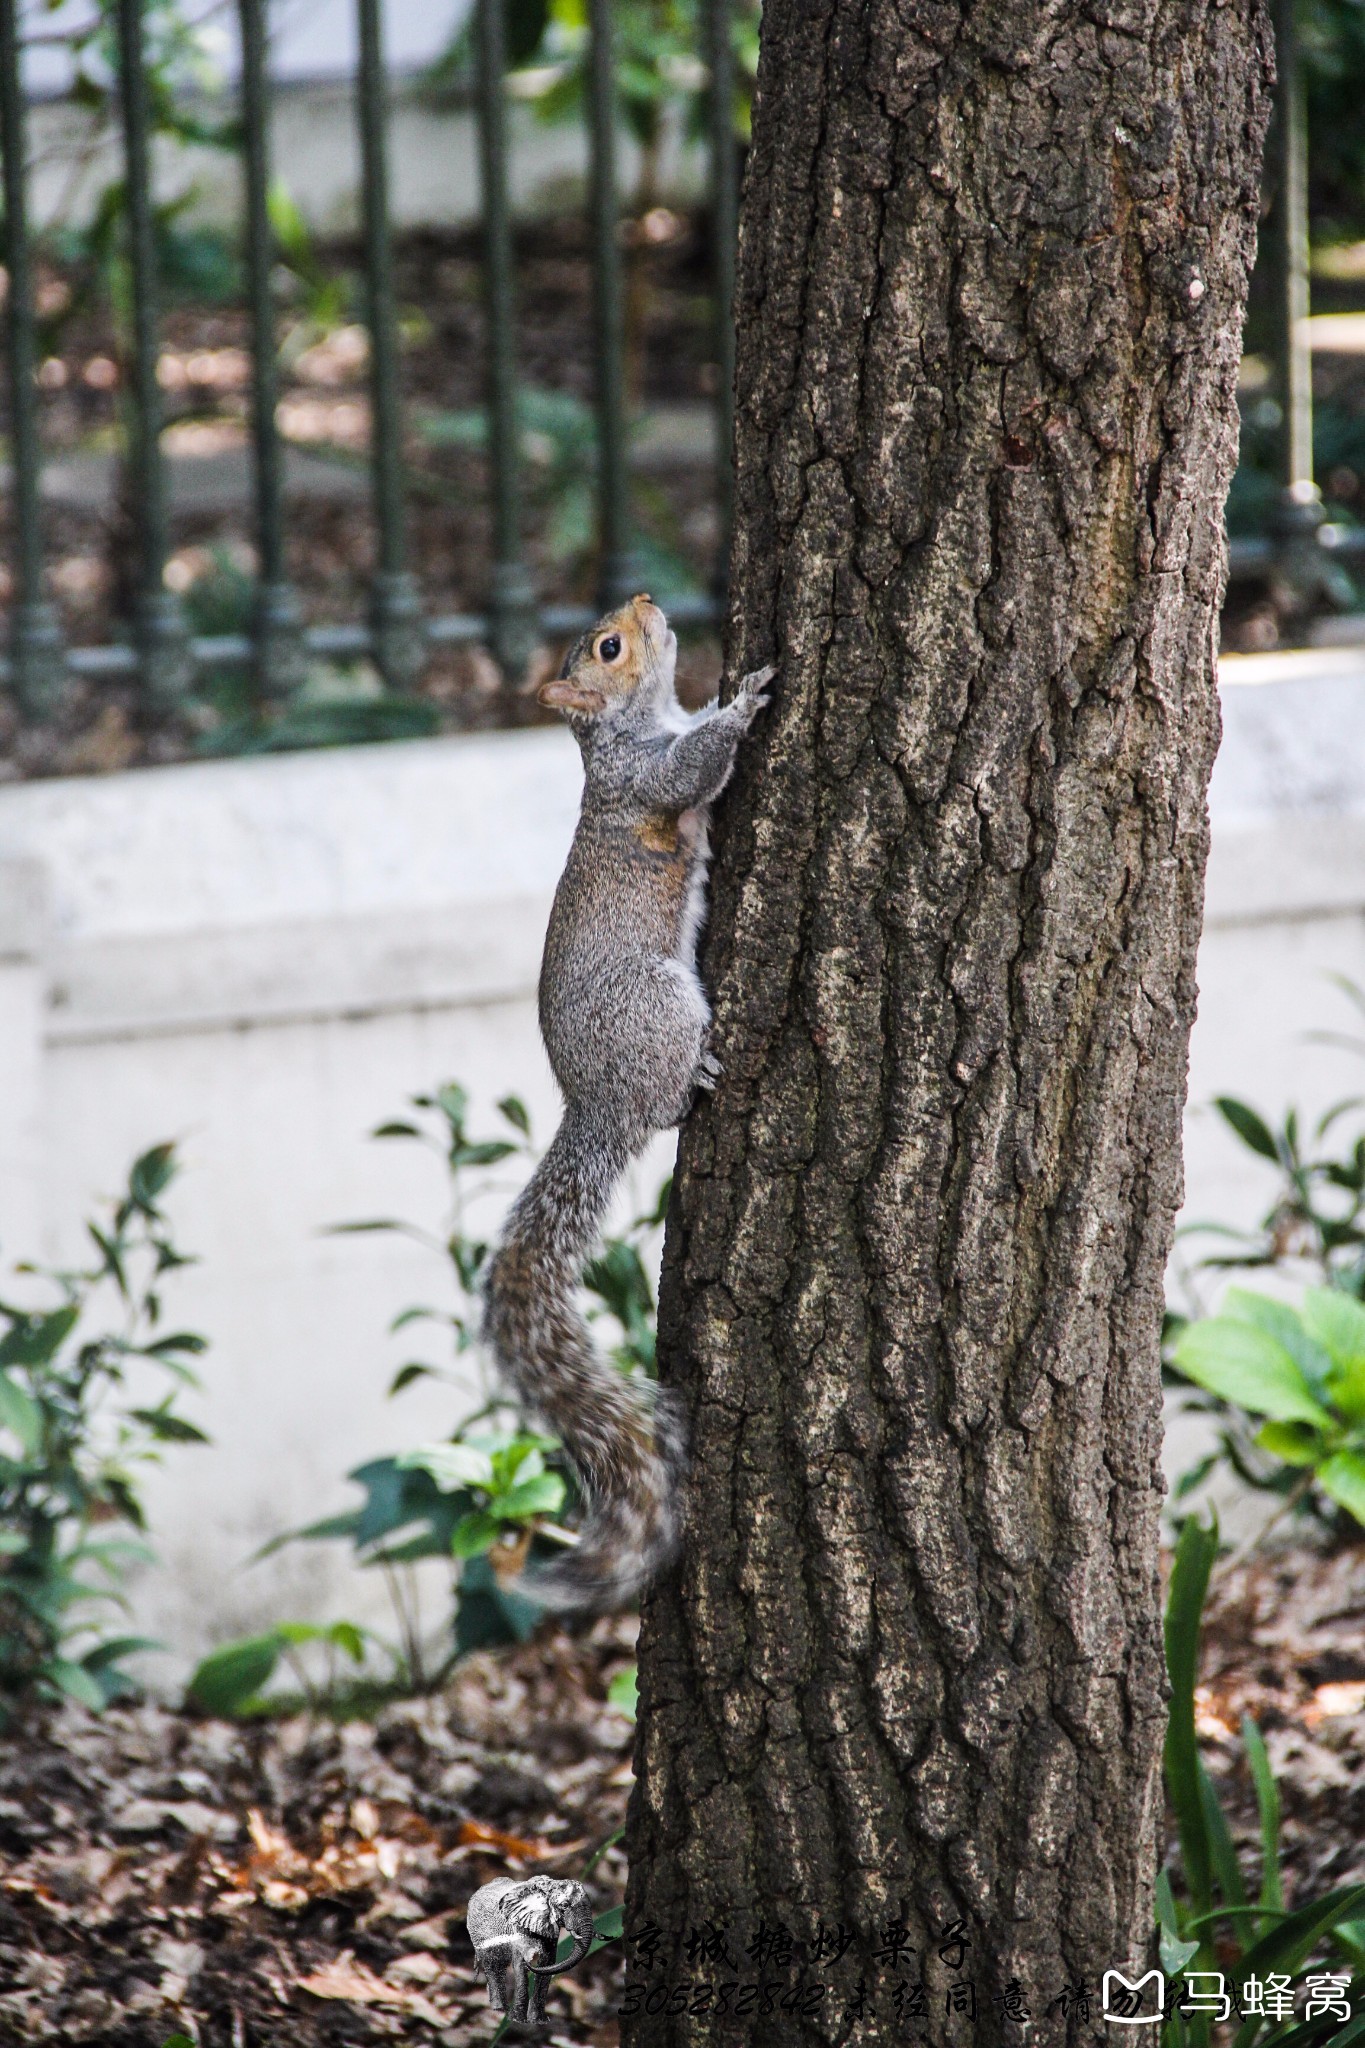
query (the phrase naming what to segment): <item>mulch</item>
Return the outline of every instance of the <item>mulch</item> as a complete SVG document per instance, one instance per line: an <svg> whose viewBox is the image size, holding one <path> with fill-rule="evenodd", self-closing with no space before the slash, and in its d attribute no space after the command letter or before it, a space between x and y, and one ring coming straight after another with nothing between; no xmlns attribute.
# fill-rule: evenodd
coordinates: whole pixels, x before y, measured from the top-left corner
<svg viewBox="0 0 1365 2048"><path fill-rule="evenodd" d="M356 2048L385 2038L463 2048L491 2042L496 2026L464 1932L463 1913L472 1890L501 1873L574 1876L625 1817L633 1729L607 1701L607 1686L633 1655L634 1622L617 1619L572 1638L551 1626L522 1648L470 1656L439 1695L388 1706L370 1723L305 1716L239 1725L148 1703L117 1708L96 1719L72 1706L9 1730L0 1753L0 2043L77 2042L104 2048L157 2048L177 2031L210 2048ZM1200 1737L1251 1881L1259 1881L1257 1809L1238 1730L1245 1712L1259 1723L1281 1788L1286 1902L1365 1875L1365 1545L1329 1553L1298 1543L1216 1575L1207 1610L1199 1717ZM616 2044L621 1951L615 1943L551 1988L548 2042L598 2048ZM626 1865L616 1845L596 1862L591 1881L599 1911L622 1900Z"/></svg>
<svg viewBox="0 0 1365 2048"><path fill-rule="evenodd" d="M149 1703L113 1708L98 1719L73 1706L8 1730L0 1758L0 2041L156 2048L178 2031L207 2048L349 2048L390 2039L463 2048L490 2041L497 2026L463 1926L469 1895L497 1875L578 1875L593 1852L623 1824L634 1729L606 1700L607 1684L632 1656L633 1621L604 1621L576 1641L557 1631L512 1652L468 1657L439 1696L390 1705L373 1722L301 1716L238 1725ZM551 1986L549 2040L599 2048L615 2042L621 1949L615 1944ZM588 1880L599 1912L621 1901L626 1870L620 1847L607 1848Z"/></svg>
<svg viewBox="0 0 1365 2048"><path fill-rule="evenodd" d="M1244 1714L1258 1723L1280 1790L1286 1903L1291 1907L1343 1883L1365 1881L1365 1547L1364 1543L1332 1552L1288 1544L1233 1570L1217 1566L1206 1611L1196 1725L1206 1763L1228 1810L1233 1836L1247 1871L1260 1881L1260 1838L1254 1789L1239 1734Z"/></svg>

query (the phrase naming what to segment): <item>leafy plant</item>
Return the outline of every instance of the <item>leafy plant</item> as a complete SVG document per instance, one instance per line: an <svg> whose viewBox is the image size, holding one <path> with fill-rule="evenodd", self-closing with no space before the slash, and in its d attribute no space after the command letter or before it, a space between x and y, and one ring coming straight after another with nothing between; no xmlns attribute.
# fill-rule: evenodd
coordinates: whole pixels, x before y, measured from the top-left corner
<svg viewBox="0 0 1365 2048"><path fill-rule="evenodd" d="M533 1152L529 1115L519 1097L507 1096L496 1105L503 1129L492 1137L470 1131L468 1094L459 1083L410 1099L414 1114L385 1122L372 1134L379 1139L421 1143L438 1154L449 1180L449 1210L442 1234L388 1216L337 1226L338 1234L400 1233L447 1259L456 1294L453 1307L419 1304L403 1309L390 1324L394 1333L425 1326L440 1332L465 1370L458 1376L430 1358L409 1358L393 1373L390 1396L426 1379L466 1385L470 1364L482 1375L481 1399L444 1440L369 1461L348 1475L364 1492L360 1505L272 1539L262 1557L294 1541L341 1541L350 1545L358 1564L385 1577L398 1630L383 1683L392 1692L438 1685L457 1659L473 1650L527 1639L542 1610L515 1586L524 1565L548 1558L575 1537L559 1518L574 1508L576 1492L555 1440L526 1428L510 1400L485 1371L479 1353L480 1291L491 1246L470 1229L471 1177ZM663 1219L667 1182L651 1209L634 1220L623 1237L609 1239L583 1278L597 1317L613 1317L621 1332L612 1354L622 1371L653 1374L655 1301L642 1255L645 1238ZM191 1680L191 1697L220 1711L255 1712L271 1701L261 1693L282 1657L305 1638L278 1630L216 1650ZM416 1566L439 1561L449 1570L450 1615L433 1643L425 1630ZM325 1685L313 1687L315 1702L330 1698ZM372 1636L360 1651L384 1647Z"/></svg>
<svg viewBox="0 0 1365 2048"><path fill-rule="evenodd" d="M302 1697L314 1711L339 1692L339 1656L357 1669L365 1663L367 1648L374 1640L369 1631L344 1619L329 1625L281 1623L260 1635L234 1641L209 1654L197 1667L186 1688L189 1701L210 1713L225 1716L248 1717L275 1710L280 1703L264 1695L282 1658L292 1670ZM317 1680L301 1652L319 1646L325 1657L322 1679Z"/></svg>
<svg viewBox="0 0 1365 2048"><path fill-rule="evenodd" d="M1269 1272L1309 1283L1299 1307L1243 1288L1228 1288L1216 1316L1167 1315L1164 1358L1167 1381L1199 1390L1187 1407L1218 1417L1218 1447L1176 1482L1173 1498L1186 1501L1217 1466L1226 1464L1248 1486L1281 1497L1279 1512L1304 1511L1346 1536L1356 1533L1365 1515L1365 1363L1365 1307L1365 1135L1352 1115L1365 1106L1357 1096L1338 1102L1304 1135L1300 1115L1292 1107L1275 1127L1258 1110L1237 1098L1222 1096L1214 1105L1241 1145L1277 1175L1274 1196L1260 1223L1251 1231L1211 1224L1187 1225L1180 1237L1213 1236L1218 1242L1185 1276L1186 1289L1197 1299L1199 1272ZM1365 1040L1341 1033L1321 1035L1351 1051L1365 1051ZM1345 980L1339 986L1364 1014L1365 994Z"/></svg>
<svg viewBox="0 0 1365 2048"><path fill-rule="evenodd" d="M517 393L518 441L528 502L538 522L540 547L553 567L582 572L592 561L597 541L597 490L598 432L595 410L571 393L526 384ZM676 522L666 495L635 477L632 488L645 519L632 541L642 574L664 603L696 592L697 585L677 541ZM434 453L484 453L488 440L488 415L484 408L428 411L414 422L421 442ZM413 474L444 496L450 481L426 469ZM454 488L461 499L467 495L463 483Z"/></svg>
<svg viewBox="0 0 1365 2048"><path fill-rule="evenodd" d="M1190 1978L1184 2005L1171 2011L1163 2031L1163 2048L1208 2048L1216 2025L1206 1997L1214 1981L1224 1988L1239 2012L1232 2048L1253 2048L1272 2041L1283 2048L1340 2048L1365 2038L1365 2011L1345 2025L1330 2013L1299 2021L1256 2011L1256 1987L1275 1981L1287 1992L1303 1983L1306 1964L1324 1952L1351 1974L1346 1999L1354 2014L1365 1991L1365 1884L1343 1885L1287 1910L1281 1869L1279 1797L1258 1727L1248 1715L1241 1724L1244 1749L1255 1787L1260 1823L1262 1858L1258 1895L1249 1897L1218 1791L1199 1754L1195 1722L1199 1640L1204 1600L1220 1541L1216 1521L1206 1528L1190 1517L1182 1528L1172 1572L1164 1627L1172 1697L1165 1751L1166 1781L1180 1842L1180 1871L1163 1870L1157 1884L1160 1961L1168 1979Z"/></svg>
<svg viewBox="0 0 1365 2048"><path fill-rule="evenodd" d="M1283 1493L1282 1513L1315 1489L1365 1527L1365 1306L1339 1289L1309 1288L1300 1308L1235 1287L1225 1294L1221 1315L1188 1323L1176 1339L1172 1358L1177 1371L1227 1405L1263 1419L1252 1440L1270 1462L1253 1468L1242 1445L1225 1436L1224 1451L1251 1485Z"/></svg>
<svg viewBox="0 0 1365 2048"><path fill-rule="evenodd" d="M628 1719L634 1723L637 1717L638 1699L638 1667L632 1664L617 1674L610 1683L607 1696L610 1703Z"/></svg>
<svg viewBox="0 0 1365 2048"><path fill-rule="evenodd" d="M205 1339L189 1331L160 1332L163 1279L191 1261L177 1249L160 1202L177 1169L173 1145L163 1143L143 1154L131 1167L126 1191L107 1218L86 1226L97 1257L88 1268L48 1271L27 1264L18 1270L43 1277L55 1299L40 1309L0 1301L0 1611L0 1704L66 1694L95 1709L135 1688L122 1661L147 1641L113 1632L97 1610L125 1605L120 1588L129 1568L148 1559L138 1468L159 1460L166 1446L207 1441L175 1408L179 1387L198 1385L190 1361L205 1351ZM92 1304L111 1290L121 1307L121 1328L90 1332ZM128 1389L149 1370L170 1377L170 1390L149 1404Z"/></svg>
<svg viewBox="0 0 1365 2048"><path fill-rule="evenodd" d="M657 178L657 155L670 113L695 134L705 119L706 70L701 61L702 15L700 0L623 0L613 10L617 94L622 118L643 154L639 205L650 205ZM585 0L510 0L506 10L507 49L515 88L549 122L582 117L587 98L588 18ZM737 138L748 139L758 52L759 6L750 0L732 13L731 34L736 69L735 128ZM466 22L427 73L427 89L439 93L463 81L472 63L472 28Z"/></svg>

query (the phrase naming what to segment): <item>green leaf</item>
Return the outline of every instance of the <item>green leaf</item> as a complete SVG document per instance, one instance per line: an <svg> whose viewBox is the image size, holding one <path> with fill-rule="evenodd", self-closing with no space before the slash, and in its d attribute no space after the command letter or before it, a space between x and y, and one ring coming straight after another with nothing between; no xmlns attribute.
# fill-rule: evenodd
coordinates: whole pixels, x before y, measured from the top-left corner
<svg viewBox="0 0 1365 2048"><path fill-rule="evenodd" d="M1162 1969L1169 1978L1177 1978L1199 1951L1201 1944L1198 1939L1186 1941L1162 1927L1159 1937L1159 1956Z"/></svg>
<svg viewBox="0 0 1365 2048"><path fill-rule="evenodd" d="M1347 1921L1365 1905L1365 1884L1344 1885L1295 1911L1246 1951L1232 1967L1239 1985L1252 1975L1265 1976L1270 1970L1293 1972L1311 1955L1321 1939L1339 1921Z"/></svg>
<svg viewBox="0 0 1365 2048"><path fill-rule="evenodd" d="M1318 1468L1315 1479L1322 1490L1351 1514L1365 1528L1365 1455L1354 1451L1339 1451Z"/></svg>
<svg viewBox="0 0 1365 2048"><path fill-rule="evenodd" d="M1256 1326L1280 1342L1301 1368L1316 1398L1323 1398L1333 1362L1330 1352L1310 1334L1300 1314L1288 1304L1248 1290L1232 1287L1225 1292L1220 1312Z"/></svg>
<svg viewBox="0 0 1365 2048"><path fill-rule="evenodd" d="M520 1482L495 1498L491 1504L492 1512L504 1520L528 1519L540 1515L555 1515L562 1509L566 1495L565 1481L558 1473L547 1472Z"/></svg>
<svg viewBox="0 0 1365 2048"><path fill-rule="evenodd" d="M447 1312L424 1306L411 1306L395 1316L389 1325L390 1333L395 1333L412 1323L421 1320L450 1321Z"/></svg>
<svg viewBox="0 0 1365 2048"><path fill-rule="evenodd" d="M1217 1878L1223 1904L1235 1908L1246 1907L1246 1894L1228 1825L1214 1785L1201 1758L1199 1762L1199 1786L1206 1830L1214 1872Z"/></svg>
<svg viewBox="0 0 1365 2048"><path fill-rule="evenodd" d="M1235 1098L1222 1096L1215 1098L1214 1105L1241 1141L1258 1155L1278 1164L1280 1157L1274 1138L1266 1124L1256 1111Z"/></svg>
<svg viewBox="0 0 1365 2048"><path fill-rule="evenodd" d="M79 1660L87 1671L98 1674L129 1656L150 1651L163 1652L164 1646L159 1640L137 1636L106 1638Z"/></svg>
<svg viewBox="0 0 1365 2048"><path fill-rule="evenodd" d="M495 1516L484 1510L475 1510L463 1516L454 1529L451 1540L452 1553L458 1558L469 1559L485 1554L501 1534L501 1525Z"/></svg>
<svg viewBox="0 0 1365 2048"><path fill-rule="evenodd" d="M1279 1864L1280 1850L1280 1803L1278 1789L1258 1725L1250 1716L1244 1716L1242 1723L1243 1743L1256 1794L1262 1840L1262 1878L1260 1902L1265 1911L1275 1913L1283 1912L1284 1900Z"/></svg>
<svg viewBox="0 0 1365 2048"><path fill-rule="evenodd" d="M44 1421L42 1410L29 1394L4 1373L0 1371L0 1423L12 1431L29 1456L37 1455L43 1441Z"/></svg>
<svg viewBox="0 0 1365 2048"><path fill-rule="evenodd" d="M1365 1306L1338 1289L1308 1289L1305 1295L1303 1309L1304 1325L1330 1355L1334 1366L1328 1383L1331 1396L1343 1414L1353 1421L1365 1420Z"/></svg>
<svg viewBox="0 0 1365 2048"><path fill-rule="evenodd" d="M1312 1467L1322 1455L1323 1446L1320 1434L1303 1423L1266 1422L1257 1432L1254 1439L1258 1446L1287 1464L1297 1467Z"/></svg>
<svg viewBox="0 0 1365 2048"><path fill-rule="evenodd" d="M145 1355L161 1358L181 1351L198 1356L208 1350L208 1340L202 1335L192 1332L177 1332L162 1337L142 1347Z"/></svg>
<svg viewBox="0 0 1365 2048"><path fill-rule="evenodd" d="M1176 1812L1183 1860L1194 1913L1206 1914L1212 1906L1212 1854L1200 1781L1201 1768L1195 1731L1194 1695L1197 1682L1200 1623L1210 1572L1220 1544L1216 1517L1206 1529L1192 1517L1182 1526L1172 1569L1165 1621L1165 1643L1172 1693L1165 1749L1165 1764L1171 1799Z"/></svg>
<svg viewBox="0 0 1365 2048"><path fill-rule="evenodd" d="M406 1387L425 1377L439 1377L435 1369L421 1362L410 1361L399 1368L389 1385L388 1394L391 1397L403 1391Z"/></svg>
<svg viewBox="0 0 1365 2048"><path fill-rule="evenodd" d="M1180 1935L1180 1920L1167 1869L1163 1868L1158 1872L1155 1884L1155 1902L1159 1927L1175 1938Z"/></svg>
<svg viewBox="0 0 1365 2048"><path fill-rule="evenodd" d="M425 1471L440 1487L453 1489L458 1486L491 1487L494 1476L492 1459L487 1451L466 1443L454 1442L420 1447L401 1454L395 1461L400 1469Z"/></svg>
<svg viewBox="0 0 1365 2048"><path fill-rule="evenodd" d="M455 1631L455 1652L460 1657L474 1650L527 1640L543 1613L540 1604L523 1594L502 1588L486 1556L468 1560L461 1570Z"/></svg>
<svg viewBox="0 0 1365 2048"><path fill-rule="evenodd" d="M468 1092L458 1083L451 1082L442 1085L430 1100L430 1106L439 1109L455 1132L462 1131L468 1108ZM415 1098L418 1102L424 1102L425 1098Z"/></svg>
<svg viewBox="0 0 1365 2048"><path fill-rule="evenodd" d="M508 1122L524 1136L529 1137L531 1128L529 1114L523 1102L517 1096L509 1095L497 1101L496 1107L504 1118Z"/></svg>
<svg viewBox="0 0 1365 2048"><path fill-rule="evenodd" d="M594 1921L594 1935L604 1943L620 1938L623 1934L624 1906L616 1905L595 1916Z"/></svg>
<svg viewBox="0 0 1365 2048"><path fill-rule="evenodd" d="M81 1665L59 1657L47 1659L41 1668L44 1677L69 1697L96 1712L101 1711L106 1703L105 1691L93 1675Z"/></svg>
<svg viewBox="0 0 1365 2048"><path fill-rule="evenodd" d="M280 1636L274 1631L267 1634L240 1640L213 1652L200 1663L190 1678L187 1690L189 1697L202 1708L214 1714L231 1716L254 1700L275 1670L281 1647Z"/></svg>
<svg viewBox="0 0 1365 2048"><path fill-rule="evenodd" d="M1181 1334L1174 1351L1175 1366L1189 1379L1241 1407L1279 1421L1302 1420L1324 1429L1330 1427L1332 1418L1314 1397L1302 1371L1285 1347L1262 1329L1224 1316L1191 1323Z"/></svg>
<svg viewBox="0 0 1365 2048"><path fill-rule="evenodd" d="M12 1327L0 1343L0 1367L41 1365L50 1362L79 1319L80 1309L77 1304L69 1304L44 1315L25 1316Z"/></svg>
<svg viewBox="0 0 1365 2048"><path fill-rule="evenodd" d="M347 1513L327 1518L294 1530L286 1531L270 1539L248 1558L249 1563L263 1561L290 1543L297 1541L314 1540L355 1539L362 1511L354 1510Z"/></svg>
<svg viewBox="0 0 1365 2048"><path fill-rule="evenodd" d="M191 1423L161 1405L154 1409L135 1408L129 1411L132 1418L142 1423L157 1441L206 1444L210 1441L206 1434Z"/></svg>
<svg viewBox="0 0 1365 2048"><path fill-rule="evenodd" d="M145 1211L154 1211L156 1202L176 1173L175 1148L172 1143L163 1143L150 1149L136 1160L130 1172L129 1193L138 1207Z"/></svg>
<svg viewBox="0 0 1365 2048"><path fill-rule="evenodd" d="M344 1651L356 1665L363 1664L368 1631L349 1621L341 1620L332 1624L327 1632L328 1639Z"/></svg>
<svg viewBox="0 0 1365 2048"><path fill-rule="evenodd" d="M327 1639L329 1631L325 1625L305 1622L285 1622L276 1624L271 1633L284 1645L299 1647L313 1642Z"/></svg>
<svg viewBox="0 0 1365 2048"><path fill-rule="evenodd" d="M608 1687L607 1696L609 1703L633 1723L637 1718L638 1700L638 1666L632 1665L617 1674Z"/></svg>
<svg viewBox="0 0 1365 2048"><path fill-rule="evenodd" d="M421 1138L423 1134L417 1126L411 1123L399 1120L387 1122L377 1127L372 1131L371 1136L377 1139L397 1137L404 1138Z"/></svg>
<svg viewBox="0 0 1365 2048"><path fill-rule="evenodd" d="M462 1142L452 1145L450 1153L450 1162L453 1167L474 1167L495 1164L512 1155L518 1148L504 1139L478 1142Z"/></svg>

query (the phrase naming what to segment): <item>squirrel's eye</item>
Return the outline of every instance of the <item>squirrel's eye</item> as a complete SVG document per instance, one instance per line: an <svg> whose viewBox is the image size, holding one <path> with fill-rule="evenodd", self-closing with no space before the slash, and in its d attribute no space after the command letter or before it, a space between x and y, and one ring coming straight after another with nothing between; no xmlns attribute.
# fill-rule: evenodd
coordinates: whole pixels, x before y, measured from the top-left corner
<svg viewBox="0 0 1365 2048"><path fill-rule="evenodd" d="M610 634L602 639L598 646L598 657L601 661L609 663L617 659L621 651L621 640L618 634Z"/></svg>

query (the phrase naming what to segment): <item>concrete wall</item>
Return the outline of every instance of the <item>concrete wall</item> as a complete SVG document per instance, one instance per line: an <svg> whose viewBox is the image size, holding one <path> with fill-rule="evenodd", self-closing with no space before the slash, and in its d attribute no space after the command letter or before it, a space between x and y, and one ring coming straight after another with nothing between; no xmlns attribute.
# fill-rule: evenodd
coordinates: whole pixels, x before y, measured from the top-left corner
<svg viewBox="0 0 1365 2048"><path fill-rule="evenodd" d="M450 1301L441 1259L398 1238L324 1236L336 1221L389 1214L441 1227L445 1187L440 1164L411 1145L366 1137L413 1093L451 1076L471 1086L482 1126L507 1089L524 1094L543 1139L554 1125L554 1093L534 1024L534 987L546 910L577 810L580 766L570 737L559 729L190 766L0 788L0 1246L5 1258L79 1256L81 1220L148 1143L176 1137L186 1164L170 1203L182 1239L204 1262L178 1278L167 1312L212 1336L203 1395L187 1407L213 1436L212 1448L178 1451L150 1483L154 1531L165 1564L138 1587L139 1621L186 1653L273 1616L380 1611L332 1547L297 1548L248 1571L241 1561L271 1534L349 1503L341 1475L360 1459L443 1433L458 1407L449 1390L419 1385L390 1405L383 1392L396 1366L412 1356L445 1362L420 1325L392 1339L386 1325L406 1304ZM1214 838L1187 1132L1188 1214L1252 1222L1268 1201L1268 1183L1205 1105L1215 1092L1242 1093L1274 1113L1291 1097L1311 1111L1362 1087L1359 1061L1304 1036L1352 1020L1327 972L1365 979L1365 663L1357 652L1224 663L1225 740L1212 796ZM652 1194L670 1150L663 1139L621 1207ZM472 1218L495 1223L512 1181L497 1171ZM1174 1438L1172 1464L1186 1462L1189 1438Z"/></svg>
<svg viewBox="0 0 1365 2048"><path fill-rule="evenodd" d="M360 158L354 84L347 78L286 82L273 95L271 129L272 161L309 226L321 234L354 231L360 216ZM475 121L469 107L435 107L410 80L398 79L390 89L390 217L399 228L466 226L479 218L481 206ZM118 134L68 100L38 102L30 112L31 216L35 226L86 224L108 184L123 174ZM529 105L513 103L509 110L509 184L512 209L523 218L583 203L588 163L586 131L579 122L548 126ZM158 148L154 164L156 191L165 199L193 193L189 216L234 230L242 217L241 165L232 153L203 147ZM661 156L659 191L672 204L698 199L705 185L705 158L699 148L682 146L676 133ZM638 177L639 149L625 130L618 139L619 181L628 198Z"/></svg>

